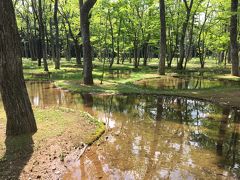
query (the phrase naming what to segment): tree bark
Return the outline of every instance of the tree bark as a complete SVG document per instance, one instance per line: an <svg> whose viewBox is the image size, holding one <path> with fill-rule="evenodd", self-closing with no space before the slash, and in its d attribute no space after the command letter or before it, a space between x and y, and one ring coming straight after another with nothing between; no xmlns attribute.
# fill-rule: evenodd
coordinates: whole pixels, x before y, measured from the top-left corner
<svg viewBox="0 0 240 180"><path fill-rule="evenodd" d="M143 66L147 66L148 54L148 42L144 42L143 47L143 54L144 58L143 62Z"/></svg>
<svg viewBox="0 0 240 180"><path fill-rule="evenodd" d="M111 17L110 12L111 11L108 11L108 15L110 27L111 41L112 41L111 46L112 51L111 54L111 59L109 67L109 69L111 69L114 62L115 55L114 42L114 37L113 26Z"/></svg>
<svg viewBox="0 0 240 180"><path fill-rule="evenodd" d="M193 33L195 18L195 12L192 16L192 20L191 25L189 32L189 44L187 49L186 58L185 62L184 69L186 69L188 61L192 58L192 51L193 37Z"/></svg>
<svg viewBox="0 0 240 180"><path fill-rule="evenodd" d="M41 52L43 59L44 67L44 71L48 71L47 56L46 48L45 39L44 27L43 18L42 4L42 0L37 1L39 2L38 7L39 5L38 9L39 13L39 34L40 40Z"/></svg>
<svg viewBox="0 0 240 180"><path fill-rule="evenodd" d="M64 17L68 26L69 32L70 35L73 40L74 44L75 53L76 57L76 62L77 66L81 66L82 65L81 56L81 49L79 44L78 37L75 37L72 31L71 25L67 16L65 14Z"/></svg>
<svg viewBox="0 0 240 180"><path fill-rule="evenodd" d="M0 90L4 107L7 117L7 126L6 135L17 135L36 132L37 128L31 105L24 80L23 75L20 45L20 38L18 33L16 21L12 1L2 0L0 3L0 17L5 17L0 19Z"/></svg>
<svg viewBox="0 0 240 180"><path fill-rule="evenodd" d="M137 69L138 67L138 41L136 33L135 32L134 43L133 41L134 45L134 68ZM130 53L130 57L131 59L131 55Z"/></svg>
<svg viewBox="0 0 240 180"><path fill-rule="evenodd" d="M238 35L237 28L237 16L238 4L238 0L231 0L231 11L232 13L230 27L230 41L231 49L232 67L232 75L235 76L239 76L239 65L238 50L237 33Z"/></svg>
<svg viewBox="0 0 240 180"><path fill-rule="evenodd" d="M119 22L118 26L118 30L117 43L117 64L120 64L120 44L121 30L122 23L122 19L121 16Z"/></svg>
<svg viewBox="0 0 240 180"><path fill-rule="evenodd" d="M60 52L59 37L59 33L58 18L58 0L55 0L54 9L54 18L55 34L55 58L56 56L55 63L55 69L60 69L60 59L61 57Z"/></svg>
<svg viewBox="0 0 240 180"><path fill-rule="evenodd" d="M180 57L179 61L177 65L177 69L181 70L183 69L183 65L185 54L185 38L188 25L191 13L191 11L193 4L193 0L190 1L190 5L188 5L187 0L183 0L186 8L187 14L184 22L182 28L180 43Z"/></svg>
<svg viewBox="0 0 240 180"><path fill-rule="evenodd" d="M76 38L72 41L74 42L74 46L76 58L76 62L77 66L81 66L82 65L81 58L81 47L80 46L77 38Z"/></svg>
<svg viewBox="0 0 240 180"><path fill-rule="evenodd" d="M54 39L53 26L53 22L51 17L49 23L50 29L51 43L51 57L54 62L55 62L56 58L55 57L55 39L54 41L55 37Z"/></svg>
<svg viewBox="0 0 240 180"><path fill-rule="evenodd" d="M165 67L166 51L166 27L165 10L165 4L164 0L160 0L159 2L160 6L160 17L161 27L161 31L160 48L160 55L159 70L159 74L161 75L165 75Z"/></svg>
<svg viewBox="0 0 240 180"><path fill-rule="evenodd" d="M90 10L92 9L95 4L97 0L86 0L83 4L83 1L81 0L80 5L81 11L80 9L81 25L81 31L83 43L83 50L84 68L84 84L87 85L93 85L93 81L92 70L93 69L92 64L92 49L90 41L90 34L89 25L90 27L89 16Z"/></svg>

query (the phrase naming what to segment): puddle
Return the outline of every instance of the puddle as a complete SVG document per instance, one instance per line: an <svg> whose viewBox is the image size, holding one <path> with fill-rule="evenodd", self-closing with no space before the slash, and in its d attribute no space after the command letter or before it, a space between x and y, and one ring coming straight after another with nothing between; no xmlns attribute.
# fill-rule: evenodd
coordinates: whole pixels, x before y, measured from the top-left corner
<svg viewBox="0 0 240 180"><path fill-rule="evenodd" d="M203 89L220 87L233 86L240 85L239 82L235 82L224 80L218 81L220 80L213 80L205 79L201 77L192 78L188 77L183 78L177 77L164 77L162 78L157 78L142 80L135 82L135 84L145 88L151 88L163 90L172 89Z"/></svg>
<svg viewBox="0 0 240 180"><path fill-rule="evenodd" d="M107 132L100 141L100 146L94 145L86 153L66 174L64 179L174 179L240 179L240 112L235 109L224 108L211 103L185 98L160 96L140 95L93 96L88 94L82 95L74 94L54 88L50 84L42 83L28 83L27 85L31 100L34 106L39 106L45 108L49 106L62 106L86 111L105 122L108 129Z"/></svg>
<svg viewBox="0 0 240 180"><path fill-rule="evenodd" d="M132 70L108 70L110 71L106 72L105 76L112 79L123 79L130 78L131 76Z"/></svg>

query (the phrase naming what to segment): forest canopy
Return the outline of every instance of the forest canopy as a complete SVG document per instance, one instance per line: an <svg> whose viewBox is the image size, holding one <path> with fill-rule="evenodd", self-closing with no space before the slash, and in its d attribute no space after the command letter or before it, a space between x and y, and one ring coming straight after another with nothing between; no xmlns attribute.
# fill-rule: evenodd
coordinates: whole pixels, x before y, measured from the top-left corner
<svg viewBox="0 0 240 180"><path fill-rule="evenodd" d="M158 57L159 53L160 31L159 0L98 0L95 5L90 14L90 24L91 40L94 51L94 57L101 58L107 56L111 59L110 67L116 58L116 63L124 62L130 56L135 57L134 62L135 67L142 63L146 66L148 57ZM229 31L229 21L231 14L231 4L229 0L194 0L196 1L165 0L166 12L167 55L167 65L171 66L173 59L180 57L181 51L181 46L184 45L184 61L180 67L181 68L193 57L198 57L202 68L204 66L206 57L211 56L218 58L220 63L226 61L231 62L229 51L230 44ZM73 56L78 58L77 64L81 64L81 46L80 13L78 0L66 0L58 2L58 11L57 16L59 32L59 45L61 55L69 59ZM39 38L39 24L37 23L39 19L39 5L36 0L27 0L25 1L15 0L15 7L21 36L25 51L23 56L37 58L37 49L36 44ZM44 31L46 39L47 53L48 57L55 58L56 54L55 48L56 34L56 24L54 27L54 14L56 10L53 0L46 0L42 2Z"/></svg>

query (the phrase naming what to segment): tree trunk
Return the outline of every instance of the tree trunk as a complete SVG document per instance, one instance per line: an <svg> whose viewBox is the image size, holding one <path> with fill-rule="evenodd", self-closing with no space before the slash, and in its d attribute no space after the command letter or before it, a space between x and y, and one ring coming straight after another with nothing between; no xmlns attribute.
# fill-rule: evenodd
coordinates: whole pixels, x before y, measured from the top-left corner
<svg viewBox="0 0 240 180"><path fill-rule="evenodd" d="M190 5L188 7L187 0L183 0L186 8L187 14L184 22L182 28L180 43L180 57L179 61L177 65L177 69L182 70L183 68L183 64L185 56L185 38L188 25L191 13L192 6L193 4L193 0L190 1Z"/></svg>
<svg viewBox="0 0 240 180"><path fill-rule="evenodd" d="M51 57L54 62L55 62L56 58L55 57L55 43L53 31L53 24L52 19L51 17L49 23L50 29L51 43Z"/></svg>
<svg viewBox="0 0 240 180"><path fill-rule="evenodd" d="M137 70L138 66L138 41L136 37L136 33L135 35L134 46L134 68L136 68ZM131 58L131 55L130 56Z"/></svg>
<svg viewBox="0 0 240 180"><path fill-rule="evenodd" d="M42 0L37 1L39 2L39 8L38 6L39 10L38 8L39 14L39 33L41 48L41 52L43 59L44 67L44 71L48 71L47 56L46 48L45 39L44 27L43 18L42 4Z"/></svg>
<svg viewBox="0 0 240 180"><path fill-rule="evenodd" d="M65 53L66 59L67 61L71 61L71 51L70 46L69 33L67 32L65 32L66 36L66 48Z"/></svg>
<svg viewBox="0 0 240 180"><path fill-rule="evenodd" d="M231 63L231 50L230 45L228 48L227 61L229 63Z"/></svg>
<svg viewBox="0 0 240 180"><path fill-rule="evenodd" d="M93 85L93 81L92 70L93 69L92 64L92 49L90 41L90 32L89 28L90 24L89 19L89 13L90 11L93 7L96 2L96 0L88 0L83 3L83 1L81 0L80 5L81 11L80 15L81 17L81 29L83 44L83 49L84 67L84 84L89 85Z"/></svg>
<svg viewBox="0 0 240 180"><path fill-rule="evenodd" d="M237 33L238 35L237 28L237 16L238 4L238 0L231 0L231 12L233 13L231 17L230 32L230 40L231 50L232 68L232 75L235 76L239 76L239 65L238 50Z"/></svg>
<svg viewBox="0 0 240 180"><path fill-rule="evenodd" d="M82 64L81 59L81 55L80 51L81 51L79 43L77 39L74 39L74 45L76 57L76 62L77 66L81 66Z"/></svg>
<svg viewBox="0 0 240 180"><path fill-rule="evenodd" d="M118 28L118 32L117 43L117 64L120 64L120 40L121 32L122 18L120 17Z"/></svg>
<svg viewBox="0 0 240 180"><path fill-rule="evenodd" d="M60 51L59 38L59 34L58 19L58 0L55 0L54 11L54 18L55 34L55 58L56 56L55 63L55 69L60 69L60 57L61 59Z"/></svg>
<svg viewBox="0 0 240 180"><path fill-rule="evenodd" d="M80 54L81 49L78 41L78 37L74 37L74 35L72 31L71 25L68 19L68 17L65 17L66 22L68 26L69 32L70 35L73 40L74 44L75 51L76 57L76 62L77 66L81 66L82 65L81 56L81 52Z"/></svg>
<svg viewBox="0 0 240 180"><path fill-rule="evenodd" d="M6 131L7 135L17 135L36 132L37 130L36 124L31 105L24 80L23 75L21 55L20 44L20 38L18 33L16 21L12 1L4 0L0 2L0 17L5 17L0 19L0 90L4 107L7 117L7 129Z"/></svg>
<svg viewBox="0 0 240 180"><path fill-rule="evenodd" d="M185 62L184 69L186 69L188 61L192 58L192 54L191 56L192 52L193 37L193 33L195 18L195 12L194 15L192 17L191 27L189 33L189 44L187 50L186 58Z"/></svg>
<svg viewBox="0 0 240 180"><path fill-rule="evenodd" d="M166 28L165 11L165 4L164 0L160 0L159 2L160 6L160 18L161 28L161 32L160 49L160 55L159 70L159 74L161 75L165 75L165 67L166 51Z"/></svg>
<svg viewBox="0 0 240 180"><path fill-rule="evenodd" d="M143 66L147 66L148 54L148 42L144 42L143 47L143 55L144 57Z"/></svg>
<svg viewBox="0 0 240 180"><path fill-rule="evenodd" d="M108 13L108 15L110 27L111 41L112 41L111 46L112 51L111 54L111 59L109 69L111 69L114 62L115 55L114 42L114 37L113 26L112 21L109 10Z"/></svg>

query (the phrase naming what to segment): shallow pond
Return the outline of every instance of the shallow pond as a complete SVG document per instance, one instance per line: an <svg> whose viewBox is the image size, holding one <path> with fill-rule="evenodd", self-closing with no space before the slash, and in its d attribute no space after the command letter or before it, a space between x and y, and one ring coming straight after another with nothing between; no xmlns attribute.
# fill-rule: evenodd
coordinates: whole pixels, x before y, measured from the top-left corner
<svg viewBox="0 0 240 180"><path fill-rule="evenodd" d="M142 80L135 82L135 84L141 86L141 87L145 87L163 90L172 89L198 89L213 88L218 87L235 86L240 85L240 83L238 82L229 81L225 80L215 80L205 79L201 77L197 77L193 78L189 77L169 77L171 76L167 77L157 78Z"/></svg>
<svg viewBox="0 0 240 180"><path fill-rule="evenodd" d="M103 138L86 153L69 171L64 178L67 179L93 179L97 178L118 179L224 179L240 179L240 110L225 108L206 102L179 97L131 95L125 96L120 95L114 96L104 96L84 94L85 95L73 94L59 89L53 88L51 84L41 83L28 83L28 89L33 105L46 108L49 106L62 106L86 111L105 122L107 127L107 131Z"/></svg>

